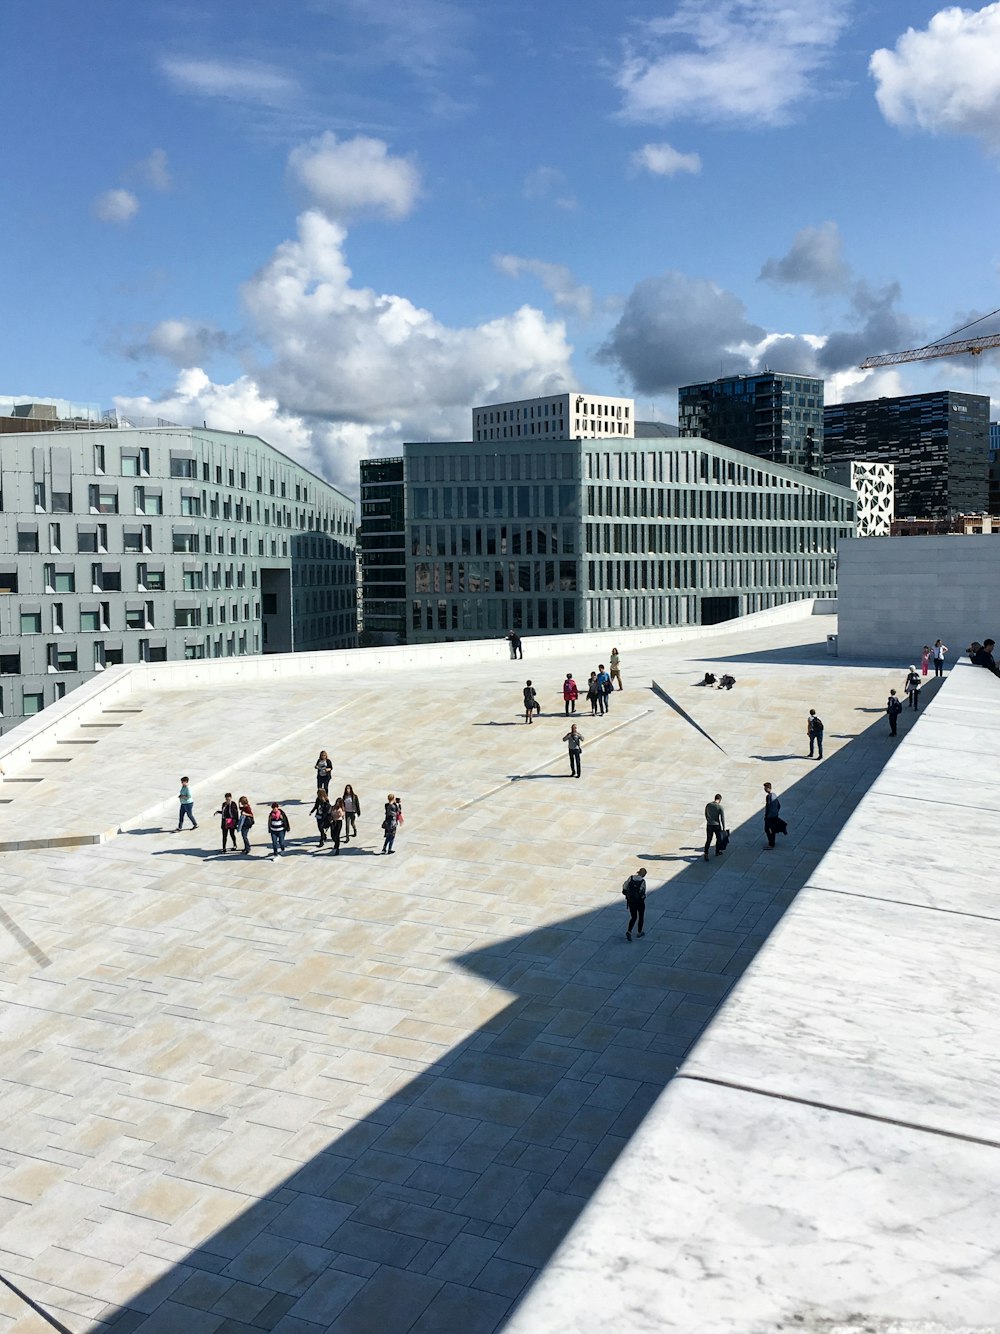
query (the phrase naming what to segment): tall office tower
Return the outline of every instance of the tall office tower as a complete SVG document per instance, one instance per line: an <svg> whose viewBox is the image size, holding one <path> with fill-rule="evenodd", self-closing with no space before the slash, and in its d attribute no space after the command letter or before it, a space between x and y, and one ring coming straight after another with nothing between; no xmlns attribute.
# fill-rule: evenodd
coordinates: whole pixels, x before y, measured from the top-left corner
<svg viewBox="0 0 1000 1334"><path fill-rule="evenodd" d="M0 710L3 730L55 701L96 672L117 664L353 647L356 643L355 503L255 435L173 426L142 428L108 427L0 433L0 481L2 485L0 597Z"/></svg>
<svg viewBox="0 0 1000 1334"><path fill-rule="evenodd" d="M828 462L864 461L895 464L895 513L898 518L947 519L956 514L985 512L989 496L989 397L948 391L932 392L827 406L824 415L825 451Z"/></svg>
<svg viewBox="0 0 1000 1334"><path fill-rule="evenodd" d="M704 440L664 438L406 444L404 450L409 642L490 637L513 630L534 634L714 623L797 599L834 595L837 540L854 534L856 498L851 490Z"/></svg>
<svg viewBox="0 0 1000 1334"><path fill-rule="evenodd" d="M989 512L993 515L1000 515L1000 422L992 421L989 423L988 486L988 502Z"/></svg>
<svg viewBox="0 0 1000 1334"><path fill-rule="evenodd" d="M634 401L628 398L574 392L474 407L472 416L473 442L535 439L539 444L545 440L602 437L631 438L634 434Z"/></svg>
<svg viewBox="0 0 1000 1334"><path fill-rule="evenodd" d="M824 442L824 381L800 375L767 371L754 375L723 377L713 381L679 388L679 430L681 436L698 436L775 463L781 463L817 476L823 476Z"/></svg>
<svg viewBox="0 0 1000 1334"><path fill-rule="evenodd" d="M357 535L361 569L363 630L365 643L377 645L405 643L407 638L406 605L406 566L404 506L404 462L402 457L363 460L360 465L361 523Z"/></svg>

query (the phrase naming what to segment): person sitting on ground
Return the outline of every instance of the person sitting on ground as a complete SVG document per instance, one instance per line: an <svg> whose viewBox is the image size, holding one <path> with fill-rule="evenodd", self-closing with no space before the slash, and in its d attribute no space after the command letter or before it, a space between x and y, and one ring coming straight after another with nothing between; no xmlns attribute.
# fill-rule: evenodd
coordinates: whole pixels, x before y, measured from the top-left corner
<svg viewBox="0 0 1000 1334"><path fill-rule="evenodd" d="M717 678L715 674L711 672L705 672L702 682L697 683L701 686L709 687L714 686L717 682Z"/></svg>
<svg viewBox="0 0 1000 1334"><path fill-rule="evenodd" d="M731 690L735 683L735 678L729 674L725 674L719 679L718 686L719 689Z"/></svg>
<svg viewBox="0 0 1000 1334"><path fill-rule="evenodd" d="M976 665L983 667L995 675L1000 676L1000 669L997 665L994 656L995 641L987 638L971 657L972 662Z"/></svg>

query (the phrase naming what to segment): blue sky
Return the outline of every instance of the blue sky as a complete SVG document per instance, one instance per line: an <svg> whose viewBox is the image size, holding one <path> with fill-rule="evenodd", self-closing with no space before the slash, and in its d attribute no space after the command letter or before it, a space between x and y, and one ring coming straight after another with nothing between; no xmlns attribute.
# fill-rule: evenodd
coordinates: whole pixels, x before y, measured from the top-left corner
<svg viewBox="0 0 1000 1334"><path fill-rule="evenodd" d="M833 0L682 0L678 3L453 3L449 0L203 0L202 4L7 0L0 21L7 57L0 93L4 195L0 226L5 317L0 326L1 394L60 398L260 434L353 491L359 456L394 451L403 439L467 438L472 404L575 386L635 395L641 414L676 420L676 385L764 365L826 375L828 401L944 386L1000 395L997 354L863 375L852 368L865 354L919 345L999 306L1000 3L962 11L920 2L867 4Z"/></svg>

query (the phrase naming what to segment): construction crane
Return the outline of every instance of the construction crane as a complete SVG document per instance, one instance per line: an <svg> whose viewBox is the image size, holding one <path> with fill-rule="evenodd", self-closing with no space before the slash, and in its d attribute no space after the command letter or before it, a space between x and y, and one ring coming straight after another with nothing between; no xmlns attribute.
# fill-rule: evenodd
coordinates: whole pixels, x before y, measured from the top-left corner
<svg viewBox="0 0 1000 1334"><path fill-rule="evenodd" d="M973 338L953 340L953 333L945 336L949 341L939 340L919 348L867 357L858 368L864 370L922 360L966 354L977 356L986 350L1000 346L1000 332ZM1000 313L998 309L953 332L959 333Z"/></svg>

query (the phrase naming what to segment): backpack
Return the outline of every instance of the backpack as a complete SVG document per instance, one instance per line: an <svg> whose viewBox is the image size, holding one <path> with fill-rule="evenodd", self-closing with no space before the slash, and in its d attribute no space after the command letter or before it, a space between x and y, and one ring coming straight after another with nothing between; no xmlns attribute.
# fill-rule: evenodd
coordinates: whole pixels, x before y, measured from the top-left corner
<svg viewBox="0 0 1000 1334"><path fill-rule="evenodd" d="M888 702L888 711L891 716L896 716L902 712L902 705L897 696L891 696Z"/></svg>

